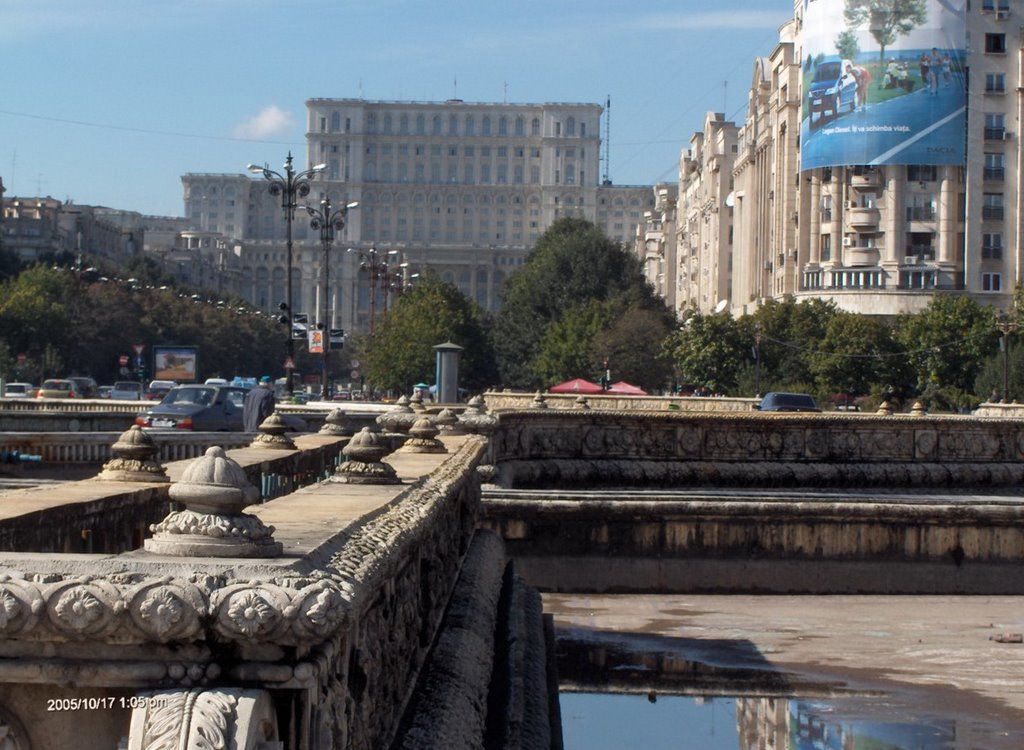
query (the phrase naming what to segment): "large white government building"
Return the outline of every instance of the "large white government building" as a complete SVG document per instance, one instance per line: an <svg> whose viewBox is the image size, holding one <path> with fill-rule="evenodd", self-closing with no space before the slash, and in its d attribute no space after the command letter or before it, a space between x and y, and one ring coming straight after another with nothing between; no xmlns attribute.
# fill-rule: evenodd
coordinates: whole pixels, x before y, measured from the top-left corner
<svg viewBox="0 0 1024 750"><path fill-rule="evenodd" d="M371 309L376 316L392 301L395 288L414 282L417 273L429 267L486 309L498 309L505 280L522 262L540 234L561 216L581 217L596 222L612 238L629 245L655 202L649 186L616 186L600 176L602 107L596 104L564 103L526 104L378 101L318 98L307 101L307 147L304 164L296 157L295 171L322 164L325 168L312 178L306 202L315 207L327 196L335 209L356 202L329 254L329 326L367 331ZM197 243L229 242L235 250L238 293L263 310L273 311L286 296L286 226L280 198L270 194L268 180L243 174L189 174L183 176L186 217ZM293 224L292 309L318 321L323 315L321 242L301 207ZM375 283L359 263L372 249L377 264L388 262L388 274L378 272ZM283 174L283 167L270 163L269 168Z"/></svg>
<svg viewBox="0 0 1024 750"><path fill-rule="evenodd" d="M1021 122L1024 106L1021 84L1023 3L1018 0L976 0L961 2L968 46L960 66L966 90L966 131L956 135L967 157L957 165L922 163L838 164L801 170L801 159L808 156L800 135L858 122L862 111L811 115L811 130L802 127L801 103L807 104L810 72L818 62L802 45L805 2L796 0L793 19L780 29L780 40L767 56L755 60L744 121L730 123L722 113L709 113L682 153L678 183L654 187L655 206L637 235L635 249L645 261L648 277L675 310L693 307L704 312L750 313L767 300L824 298L851 312L891 315L923 309L936 292L962 293L992 307L1009 309L1022 274L1021 189ZM910 60L908 78L916 79L919 101L947 96L961 74L955 66L948 77L940 68L934 91L924 89L918 60ZM886 81L876 78L868 95L867 114ZM928 126L916 146L927 145L933 130ZM903 77L899 63L891 70ZM929 0L930 13L939 3Z"/></svg>

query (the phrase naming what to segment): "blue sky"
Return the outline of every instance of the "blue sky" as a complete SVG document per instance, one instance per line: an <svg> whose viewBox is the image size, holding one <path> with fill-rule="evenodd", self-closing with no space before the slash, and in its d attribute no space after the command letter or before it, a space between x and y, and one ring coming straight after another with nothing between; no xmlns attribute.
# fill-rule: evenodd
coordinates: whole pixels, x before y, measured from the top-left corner
<svg viewBox="0 0 1024 750"><path fill-rule="evenodd" d="M792 0L650 0L634 3L611 0L434 0L0 0L0 46L7 71L0 92L0 173L9 195L39 195L160 215L182 215L181 175L190 172L241 173L252 162L279 167L290 149L304 166L305 101L313 97L435 101L456 97L473 102L611 102L610 177L618 184L645 184L676 179L679 153L711 109L741 121L756 55L767 55L778 40L778 28L792 13Z"/></svg>

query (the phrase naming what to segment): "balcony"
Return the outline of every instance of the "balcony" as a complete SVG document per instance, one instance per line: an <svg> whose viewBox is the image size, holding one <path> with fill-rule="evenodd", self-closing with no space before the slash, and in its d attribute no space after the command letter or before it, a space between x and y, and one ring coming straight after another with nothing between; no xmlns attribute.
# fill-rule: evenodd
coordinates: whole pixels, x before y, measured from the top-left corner
<svg viewBox="0 0 1024 750"><path fill-rule="evenodd" d="M850 186L859 189L872 188L876 188L882 185L882 176L880 171L877 170L867 171L868 172L850 174L849 181Z"/></svg>
<svg viewBox="0 0 1024 750"><path fill-rule="evenodd" d="M848 222L852 227L860 229L877 227L880 219L880 214L879 209L872 207L854 206L849 209L847 214Z"/></svg>
<svg viewBox="0 0 1024 750"><path fill-rule="evenodd" d="M908 206L906 209L906 221L935 221L936 217L936 211L934 206Z"/></svg>
<svg viewBox="0 0 1024 750"><path fill-rule="evenodd" d="M1006 139L1006 132L1004 127L986 127L984 130L984 139L987 141L1000 141Z"/></svg>
<svg viewBox="0 0 1024 750"><path fill-rule="evenodd" d="M880 259L880 251L877 247L857 246L844 248L843 258L845 267L853 267L878 266Z"/></svg>
<svg viewBox="0 0 1024 750"><path fill-rule="evenodd" d="M1005 168L1001 167L985 167L983 175L985 180L1001 182L1005 180Z"/></svg>
<svg viewBox="0 0 1024 750"><path fill-rule="evenodd" d="M1004 208L1001 206L983 206L982 211L982 218L985 220L1003 220L1004 216Z"/></svg>

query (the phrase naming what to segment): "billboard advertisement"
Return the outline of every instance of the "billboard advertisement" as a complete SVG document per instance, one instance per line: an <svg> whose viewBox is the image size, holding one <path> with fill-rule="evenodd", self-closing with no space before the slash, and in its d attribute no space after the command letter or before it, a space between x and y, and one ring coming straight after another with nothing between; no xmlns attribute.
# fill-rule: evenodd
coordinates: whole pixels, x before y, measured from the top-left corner
<svg viewBox="0 0 1024 750"><path fill-rule="evenodd" d="M172 380L180 383L195 382L197 375L197 347L179 346L153 346L154 366L153 379Z"/></svg>
<svg viewBox="0 0 1024 750"><path fill-rule="evenodd" d="M801 170L828 166L910 164L933 165L961 165L965 163L966 96L964 73L966 58L966 0L806 0L801 34L802 54Z"/></svg>

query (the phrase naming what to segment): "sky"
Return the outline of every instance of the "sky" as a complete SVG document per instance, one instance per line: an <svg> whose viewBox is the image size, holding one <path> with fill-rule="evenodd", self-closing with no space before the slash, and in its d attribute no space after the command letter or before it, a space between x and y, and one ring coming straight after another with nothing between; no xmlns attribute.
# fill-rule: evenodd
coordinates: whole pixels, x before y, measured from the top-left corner
<svg viewBox="0 0 1024 750"><path fill-rule="evenodd" d="M7 72L0 87L0 176L10 196L42 196L163 216L183 216L181 175L188 173L243 173L250 162L281 168L290 150L305 168L305 102L311 98L532 103L553 102L604 103L610 97L609 158L602 170L616 184L643 185L677 180L679 155L710 110L742 122L756 56L768 55L778 41L778 29L792 14L793 0L585 0L139 0L0 0L0 45Z"/></svg>

